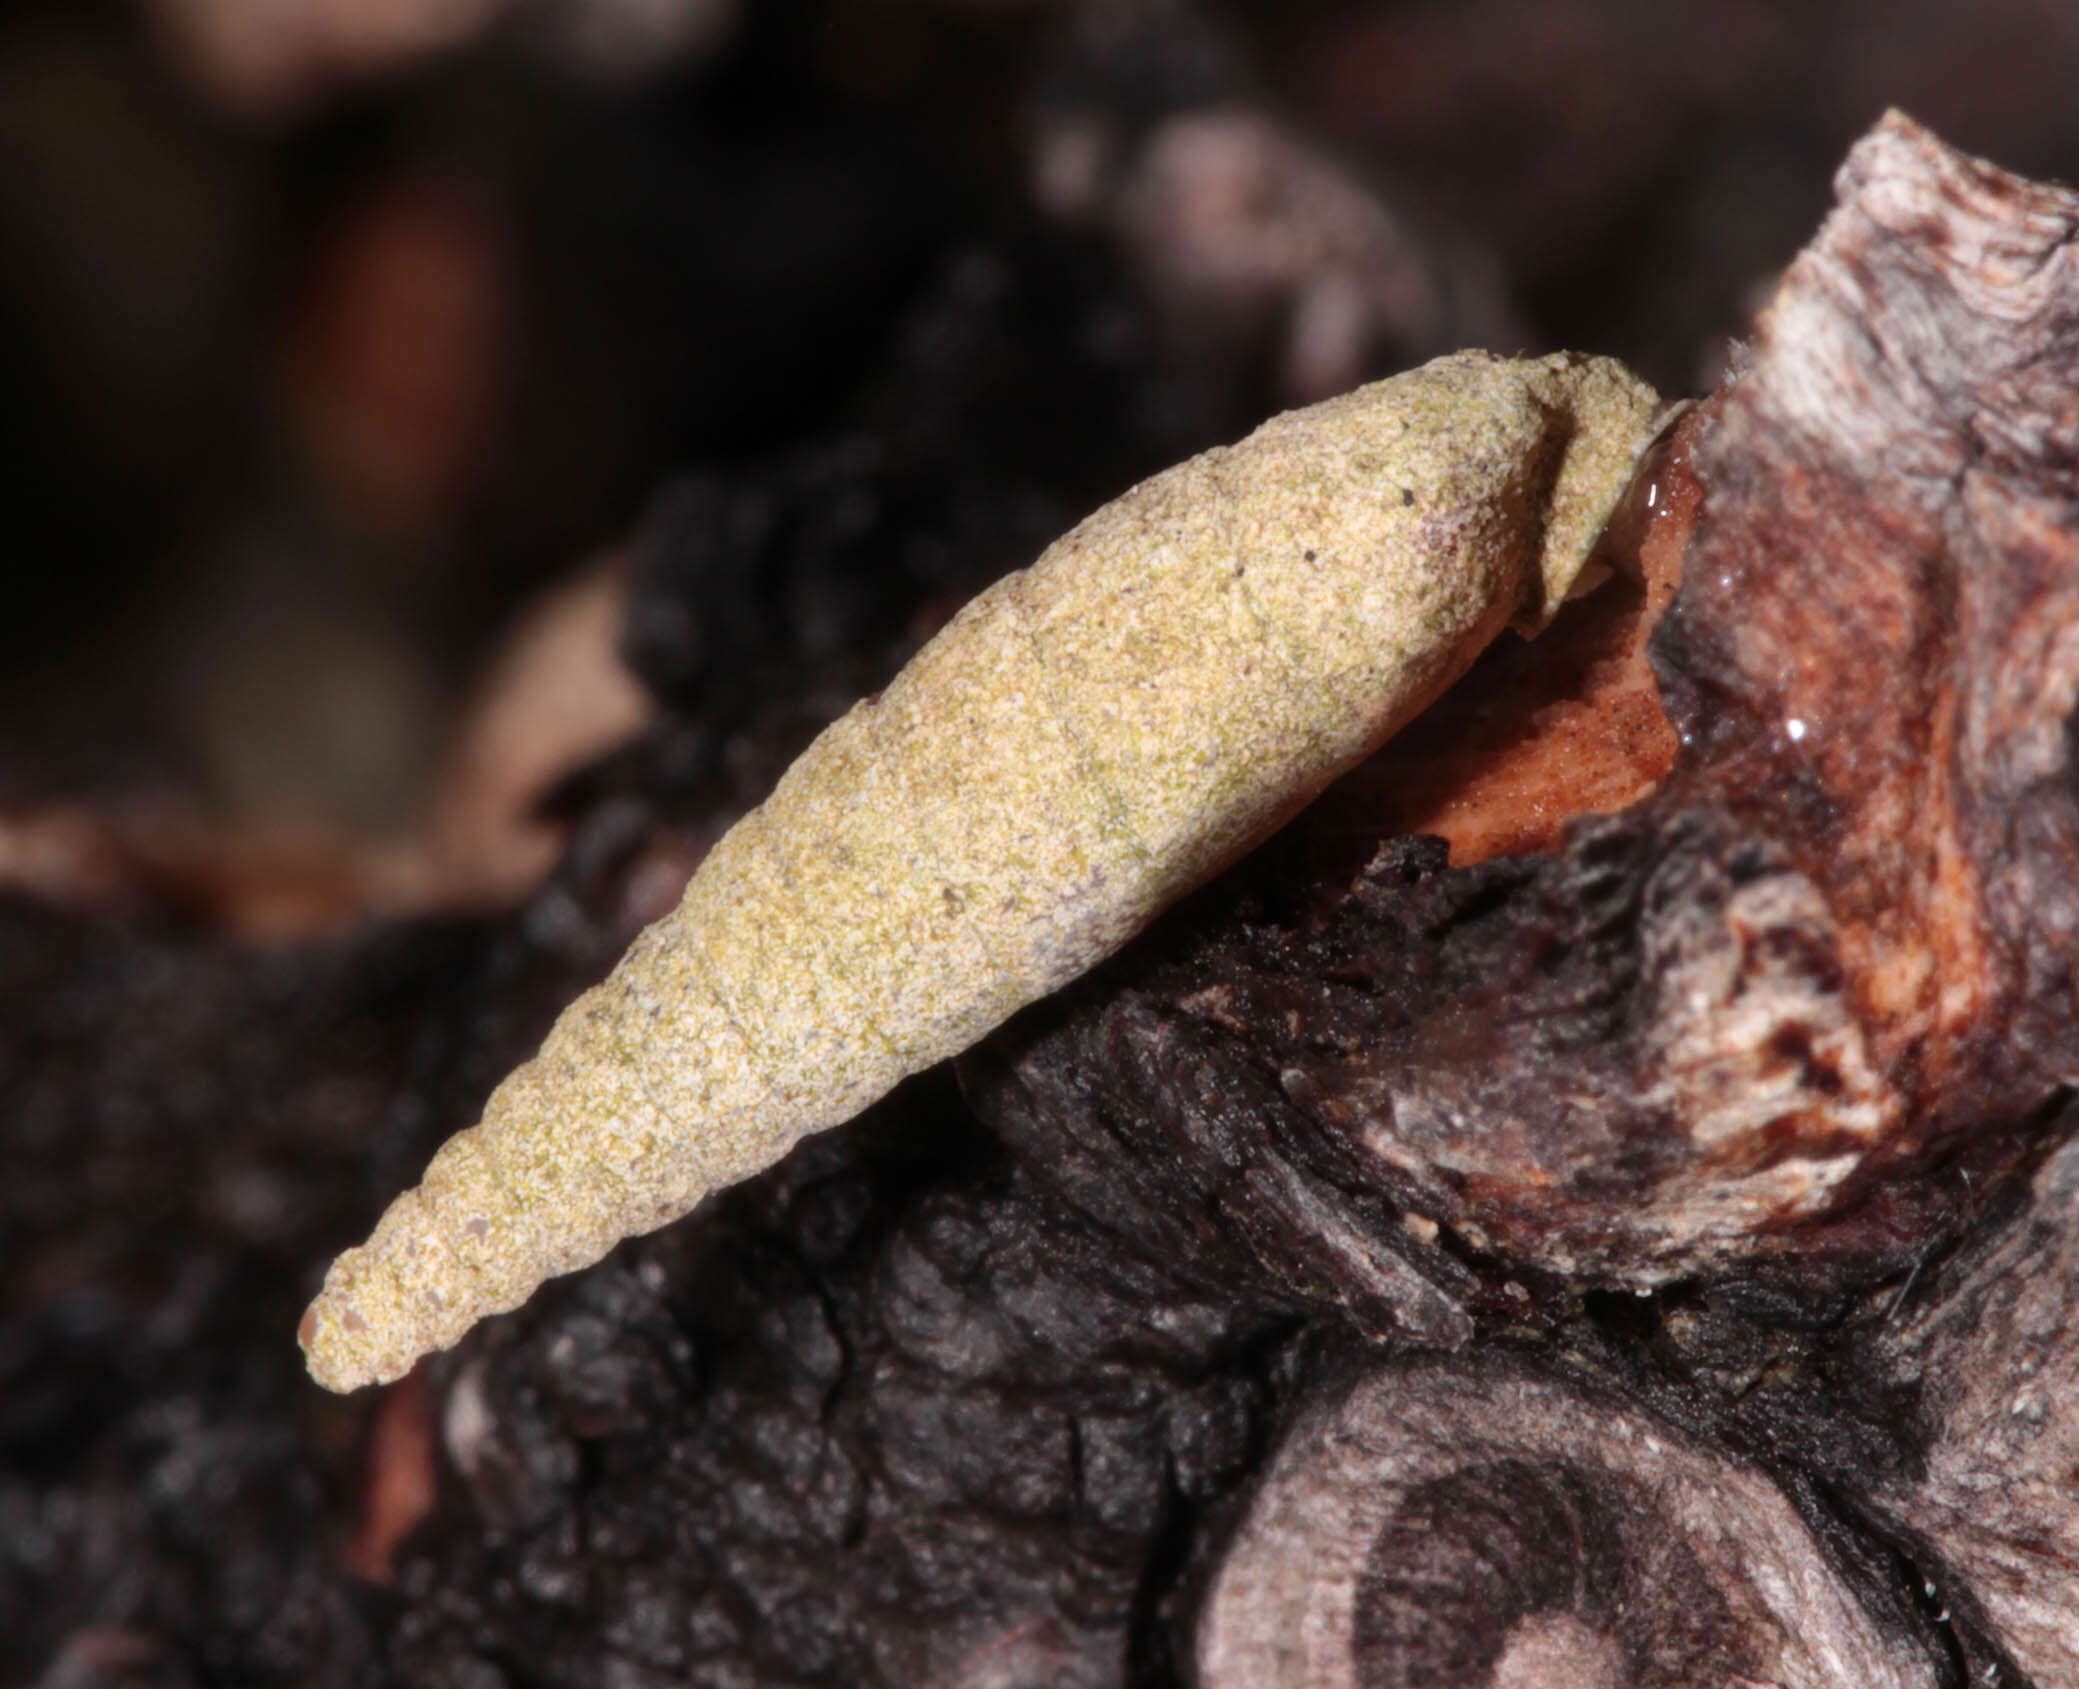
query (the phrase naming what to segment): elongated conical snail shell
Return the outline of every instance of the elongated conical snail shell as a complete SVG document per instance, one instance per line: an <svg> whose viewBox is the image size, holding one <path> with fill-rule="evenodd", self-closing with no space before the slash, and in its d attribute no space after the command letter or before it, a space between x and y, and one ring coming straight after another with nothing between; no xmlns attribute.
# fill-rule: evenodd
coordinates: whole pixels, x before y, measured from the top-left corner
<svg viewBox="0 0 2079 1689"><path fill-rule="evenodd" d="M300 1330L313 1376L335 1390L393 1378L482 1319L780 1158L802 1136L849 1119L906 1075L945 1058L1113 951L1164 907L1249 849L1418 712L1506 625L1541 627L1572 586L1651 432L1656 395L1616 362L1568 355L1518 362L1468 352L1270 421L1238 445L1205 453L1132 489L972 602L886 688L833 724L705 859L674 912L643 932L608 979L572 1004L543 1044L383 1216L368 1243L339 1256Z"/></svg>

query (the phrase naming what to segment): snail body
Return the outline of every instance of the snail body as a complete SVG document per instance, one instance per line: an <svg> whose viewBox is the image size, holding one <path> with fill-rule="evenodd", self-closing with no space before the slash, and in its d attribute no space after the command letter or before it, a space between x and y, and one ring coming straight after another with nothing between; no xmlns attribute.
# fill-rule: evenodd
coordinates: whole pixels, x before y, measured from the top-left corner
<svg viewBox="0 0 2079 1689"><path fill-rule="evenodd" d="M1656 395L1614 361L1566 355L1520 362L1467 352L1272 420L1235 447L1211 450L1133 488L964 607L887 688L831 725L699 866L678 908L641 934L611 975L564 1012L537 1055L496 1088L478 1125L451 1138L360 1247L338 1257L299 1331L313 1376L334 1390L390 1379L486 1317L779 1159L801 1137L849 1119L907 1075L948 1057L1115 950L1159 912L1269 834L1447 687L1503 627L1540 628L1571 590L1652 429Z"/></svg>

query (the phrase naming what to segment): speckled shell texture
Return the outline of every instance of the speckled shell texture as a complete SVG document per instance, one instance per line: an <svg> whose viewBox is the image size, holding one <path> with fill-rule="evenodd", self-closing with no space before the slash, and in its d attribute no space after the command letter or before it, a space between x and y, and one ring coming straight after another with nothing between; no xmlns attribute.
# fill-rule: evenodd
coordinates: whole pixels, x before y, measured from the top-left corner
<svg viewBox="0 0 2079 1689"><path fill-rule="evenodd" d="M677 910L643 934L609 978L566 1011L537 1056L497 1088L479 1125L443 1146L419 1187L393 1202L367 1245L340 1256L301 1329L313 1376L335 1389L391 1378L494 1312L780 1158L800 1137L850 1118L906 1075L947 1057L1112 952L1158 912L1262 839L1436 696L1504 626L1540 627L1574 583L1651 430L1656 396L1615 362L1565 355L1529 362L1466 353L1271 421L1237 446L1208 452L1134 488L965 607L887 688L833 724L700 866Z"/></svg>

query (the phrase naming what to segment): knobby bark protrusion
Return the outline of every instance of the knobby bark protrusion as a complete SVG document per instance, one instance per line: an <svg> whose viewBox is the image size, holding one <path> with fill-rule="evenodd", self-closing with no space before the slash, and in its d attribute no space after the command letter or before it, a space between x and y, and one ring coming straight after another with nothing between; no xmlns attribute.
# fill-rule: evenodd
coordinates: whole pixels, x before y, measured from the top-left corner
<svg viewBox="0 0 2079 1689"><path fill-rule="evenodd" d="M1374 1369L1318 1402L1289 1435L1219 1566L1199 1626L1198 1659L1202 1689L1490 1689L1691 1689L1702 1684L1771 1684L1783 1689L1903 1689L1937 1682L1930 1656L1915 1640L1877 1623L1847 1590L1785 1496L1761 1472L1691 1441L1652 1416L1512 1359L1423 1361Z"/></svg>
<svg viewBox="0 0 2079 1689"><path fill-rule="evenodd" d="M969 1069L982 1109L1021 1145L1063 1145L1061 1180L1129 1236L1167 1238L1184 1254L1239 1240L1253 1272L1348 1307L1371 1329L1461 1343L1497 1281L1524 1268L1629 1288L1759 1270L1825 1295L1898 1272L1968 1224L1983 1191L2039 1141L2079 1060L2079 789L2071 724L2079 682L2079 197L1966 160L1896 115L1859 142L1839 175L1839 208L1788 273L1741 373L1690 428L1704 502L1650 654L1680 747L1669 770L1628 808L1527 832L1503 858L1400 841L1336 894L1244 891L1170 923L1070 999L1029 1017ZM1449 818L1452 793L1429 791L1421 814ZM1641 632L1661 598L1633 587Z"/></svg>
<svg viewBox="0 0 2079 1689"><path fill-rule="evenodd" d="M2037 1172L2022 1216L1953 1266L1922 1309L1885 1337L1879 1363L1895 1380L1919 1387L1926 1470L1885 1484L1875 1503L1925 1547L1931 1594L1970 1612L2043 1689L2079 1681L2079 1358L2079 1142L2065 1146Z"/></svg>

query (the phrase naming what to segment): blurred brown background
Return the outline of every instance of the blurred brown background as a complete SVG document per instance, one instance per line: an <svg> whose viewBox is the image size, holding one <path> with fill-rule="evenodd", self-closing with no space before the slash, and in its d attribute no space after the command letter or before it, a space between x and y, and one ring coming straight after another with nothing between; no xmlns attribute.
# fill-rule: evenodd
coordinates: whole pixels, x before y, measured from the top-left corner
<svg viewBox="0 0 2079 1689"><path fill-rule="evenodd" d="M737 463L872 411L890 339L947 320L925 303L989 281L991 252L1095 253L1133 283L1117 309L1071 290L1079 345L1159 376L1144 415L1028 417L1032 473L1073 503L1112 490L1058 443L1086 427L1124 442L1106 462L1144 469L1285 406L1459 344L1612 351L1674 392L1707 386L1777 268L1822 216L1844 146L1890 103L1956 142L2031 175L2079 176L2079 11L2064 0L1306 0L1224 6L1120 0L61 0L11 8L0 34L0 470L6 535L0 606L0 807L17 818L69 803L138 822L383 845L453 824L456 758L498 761L519 802L546 776L505 766L566 728L565 763L630 729L644 706L609 673L619 601L611 557L672 471ZM474 737L462 724L515 617L559 583L566 595L536 630L574 681L567 703Z"/></svg>

